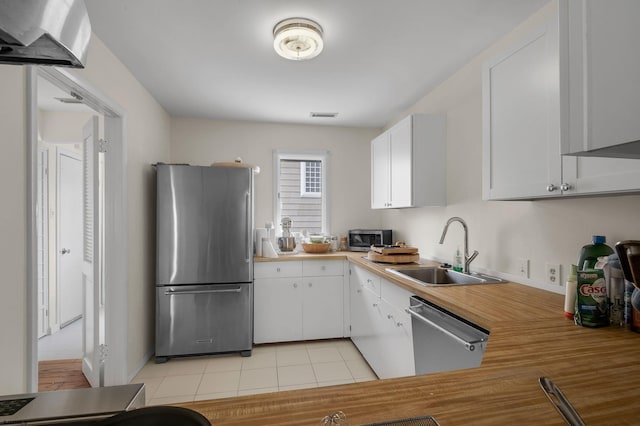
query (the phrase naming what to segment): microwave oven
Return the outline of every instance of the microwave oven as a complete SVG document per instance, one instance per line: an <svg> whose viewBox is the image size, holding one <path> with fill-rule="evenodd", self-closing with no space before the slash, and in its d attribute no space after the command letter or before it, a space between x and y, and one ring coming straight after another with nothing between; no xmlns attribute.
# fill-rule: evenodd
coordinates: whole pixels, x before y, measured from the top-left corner
<svg viewBox="0 0 640 426"><path fill-rule="evenodd" d="M356 251L369 252L371 245L392 245L392 230L379 230L357 229L349 230L348 237L348 248L352 251Z"/></svg>

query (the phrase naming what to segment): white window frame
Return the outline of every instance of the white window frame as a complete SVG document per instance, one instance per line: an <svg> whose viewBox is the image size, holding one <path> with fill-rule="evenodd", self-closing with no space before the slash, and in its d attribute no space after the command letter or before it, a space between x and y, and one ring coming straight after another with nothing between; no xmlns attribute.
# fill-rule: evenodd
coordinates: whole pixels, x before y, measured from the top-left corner
<svg viewBox="0 0 640 426"><path fill-rule="evenodd" d="M307 161L301 161L300 166L300 193L301 197L306 198L321 198L323 189L322 180L320 184L321 187L319 192L307 192Z"/></svg>
<svg viewBox="0 0 640 426"><path fill-rule="evenodd" d="M280 160L317 161L321 161L322 167L322 190L321 194L322 222L322 233L330 235L329 200L329 162L330 152L327 150L283 150L275 149L273 152L273 209L274 225L277 235L281 232L280 226L281 220L281 208L279 200L279 186L280 164Z"/></svg>

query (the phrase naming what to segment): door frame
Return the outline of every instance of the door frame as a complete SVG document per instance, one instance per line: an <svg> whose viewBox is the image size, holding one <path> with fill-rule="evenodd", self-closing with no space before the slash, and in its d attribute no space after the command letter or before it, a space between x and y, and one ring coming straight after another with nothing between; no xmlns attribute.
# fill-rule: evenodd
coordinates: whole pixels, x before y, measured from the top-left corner
<svg viewBox="0 0 640 426"><path fill-rule="evenodd" d="M38 383L37 334L37 243L36 222L38 130L37 125L38 108L37 101L37 77L42 76L65 91L74 93L82 97L84 103L104 117L104 137L108 142L108 149L105 155L105 201L104 224L106 231L104 245L104 282L109 284L105 286L105 340L107 359L104 368L104 385L119 385L128 383L127 364L128 308L127 295L128 279L127 275L128 265L127 259L128 247L127 241L126 162L126 117L125 110L86 81L78 78L67 70L54 67L41 67L32 65L26 67L27 122L27 210L29 215L27 231L27 359L27 386L30 392L37 392Z"/></svg>
<svg viewBox="0 0 640 426"><path fill-rule="evenodd" d="M37 225L40 229L39 234L36 227L36 237L42 249L41 259L42 263L42 280L37 280L38 290L38 294L42 294L41 304L39 302L37 308L38 316L37 337L41 338L51 333L49 289L50 283L49 258L49 213L50 209L49 200L49 167L48 162L50 153L48 147L38 147L37 152L37 179L36 186L38 202L36 215L40 215ZM40 313L44 305L44 313Z"/></svg>

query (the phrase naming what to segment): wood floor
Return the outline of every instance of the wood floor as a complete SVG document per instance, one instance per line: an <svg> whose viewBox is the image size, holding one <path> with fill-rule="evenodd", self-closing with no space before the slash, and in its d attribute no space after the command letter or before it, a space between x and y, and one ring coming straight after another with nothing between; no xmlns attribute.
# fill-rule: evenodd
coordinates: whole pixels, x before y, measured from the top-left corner
<svg viewBox="0 0 640 426"><path fill-rule="evenodd" d="M38 364L38 375L39 379L38 388L38 392L87 388L91 387L82 372L82 360L78 359L67 359L65 360L60 360L40 361Z"/></svg>

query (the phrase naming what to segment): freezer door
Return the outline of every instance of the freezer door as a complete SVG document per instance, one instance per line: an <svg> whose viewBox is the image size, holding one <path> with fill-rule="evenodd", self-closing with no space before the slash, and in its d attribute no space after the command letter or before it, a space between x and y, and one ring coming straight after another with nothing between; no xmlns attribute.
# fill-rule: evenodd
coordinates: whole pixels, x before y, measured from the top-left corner
<svg viewBox="0 0 640 426"><path fill-rule="evenodd" d="M184 166L179 165L157 165L157 254L156 281L158 285L250 282L253 278L253 242L252 170L244 168Z"/></svg>
<svg viewBox="0 0 640 426"><path fill-rule="evenodd" d="M220 285L177 286L157 287L156 354L156 359L182 355L190 355L229 352L238 352L251 351L253 338L253 284L224 284Z"/></svg>

